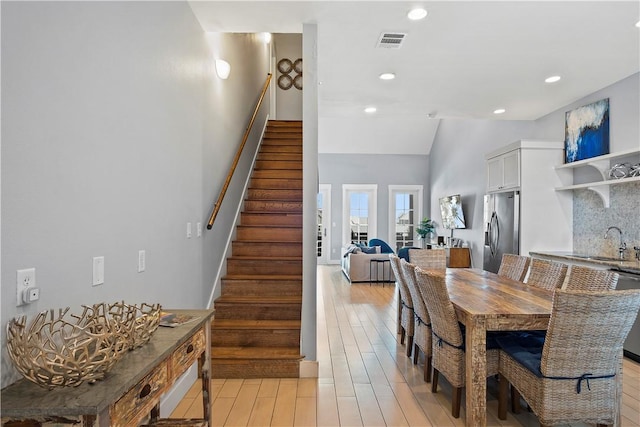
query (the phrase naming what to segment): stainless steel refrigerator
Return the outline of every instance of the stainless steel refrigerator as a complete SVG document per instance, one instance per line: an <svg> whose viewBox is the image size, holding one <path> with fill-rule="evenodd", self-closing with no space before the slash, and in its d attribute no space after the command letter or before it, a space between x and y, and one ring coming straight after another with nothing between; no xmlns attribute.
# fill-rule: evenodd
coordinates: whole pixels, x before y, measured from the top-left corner
<svg viewBox="0 0 640 427"><path fill-rule="evenodd" d="M512 191L507 192L488 194L484 196L484 255L483 268L488 271L497 272L500 266L503 253L519 254L519 191Z"/></svg>

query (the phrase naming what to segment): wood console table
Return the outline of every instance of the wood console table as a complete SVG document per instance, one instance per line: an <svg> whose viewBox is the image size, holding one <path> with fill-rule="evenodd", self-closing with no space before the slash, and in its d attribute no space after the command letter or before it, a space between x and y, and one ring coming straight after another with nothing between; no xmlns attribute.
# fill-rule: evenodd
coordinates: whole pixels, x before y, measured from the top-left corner
<svg viewBox="0 0 640 427"><path fill-rule="evenodd" d="M214 310L166 310L174 313L192 316L196 319L174 328L159 327L147 344L126 354L116 364L104 379L93 384L84 383L79 386L48 390L23 379L1 390L1 425L13 421L22 421L21 426L33 426L51 423L87 426L133 426L149 419L153 422L159 417L159 399L193 363L198 360L202 379L204 419L212 426L209 392L211 361L210 355L211 341L211 331L210 324Z"/></svg>

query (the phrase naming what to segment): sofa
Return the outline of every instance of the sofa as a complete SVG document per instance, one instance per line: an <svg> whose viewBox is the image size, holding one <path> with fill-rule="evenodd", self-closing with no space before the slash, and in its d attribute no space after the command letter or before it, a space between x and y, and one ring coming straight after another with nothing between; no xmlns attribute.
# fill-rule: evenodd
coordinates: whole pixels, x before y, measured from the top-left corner
<svg viewBox="0 0 640 427"><path fill-rule="evenodd" d="M364 253L361 251L356 251L351 247L342 248L342 256L341 260L342 270L345 275L350 282L371 282L371 274L373 271L374 281L389 282L395 282L395 278L389 262L389 254L377 252L375 253ZM386 260L387 262L377 264L375 260ZM374 259L374 265L370 264ZM377 269L377 278L376 275L376 267Z"/></svg>

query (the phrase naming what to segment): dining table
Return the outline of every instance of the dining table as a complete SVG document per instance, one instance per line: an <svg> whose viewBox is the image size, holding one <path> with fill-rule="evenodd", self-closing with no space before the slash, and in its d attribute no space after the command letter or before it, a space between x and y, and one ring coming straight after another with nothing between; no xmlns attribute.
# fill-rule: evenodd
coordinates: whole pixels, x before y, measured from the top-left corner
<svg viewBox="0 0 640 427"><path fill-rule="evenodd" d="M466 426L478 427L486 426L487 393L486 374L486 336L488 331L541 330L546 330L551 315L553 292L549 291L480 269L472 268L448 268L445 272L445 282L459 321L465 325L466 331L465 355L466 395Z"/></svg>

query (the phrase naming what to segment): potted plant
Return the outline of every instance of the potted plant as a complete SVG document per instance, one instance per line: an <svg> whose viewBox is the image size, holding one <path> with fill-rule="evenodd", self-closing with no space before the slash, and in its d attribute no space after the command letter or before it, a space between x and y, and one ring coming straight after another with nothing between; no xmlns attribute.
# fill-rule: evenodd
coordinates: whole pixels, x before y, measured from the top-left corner
<svg viewBox="0 0 640 427"><path fill-rule="evenodd" d="M422 240L422 247L425 248L426 246L426 238L434 233L435 229L435 225L434 225L433 221L425 217L421 220L420 224L416 227L416 232Z"/></svg>

